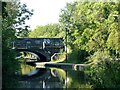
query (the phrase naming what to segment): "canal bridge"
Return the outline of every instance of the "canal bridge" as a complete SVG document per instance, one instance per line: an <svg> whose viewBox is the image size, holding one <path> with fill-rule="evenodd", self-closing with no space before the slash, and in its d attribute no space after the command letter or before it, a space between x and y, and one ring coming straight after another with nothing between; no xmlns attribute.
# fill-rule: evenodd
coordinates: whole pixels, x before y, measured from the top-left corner
<svg viewBox="0 0 120 90"><path fill-rule="evenodd" d="M15 51L24 52L30 52L36 54L40 60L44 62L46 61L50 61L51 60L51 56L52 58L54 54L55 56L55 53L59 53L60 51L64 51L65 49L64 42L63 38L17 38L17 40L12 42L12 48L15 49L17 50Z"/></svg>
<svg viewBox="0 0 120 90"><path fill-rule="evenodd" d="M80 71L84 70L85 67L90 65L80 64L64 63L49 62L51 61L51 57L54 58L58 57L57 54L58 56L57 52L58 53L62 50L63 53L65 50L64 42L63 38L18 38L15 42L11 43L13 44L13 49L16 49L16 51L23 52L28 52L33 53L38 56L38 60L37 62L32 58L31 57L31 61L33 60L34 64L32 64L36 66L36 68L56 67L59 68L66 70L76 70ZM28 64L32 62L28 62L27 62Z"/></svg>
<svg viewBox="0 0 120 90"><path fill-rule="evenodd" d="M12 48L19 52L29 52L38 56L38 60L37 62L33 59L36 59L31 57L30 59L33 60L33 67L34 66L36 67L35 71L31 71L31 72L22 76L21 75L20 82L22 87L19 88L23 88L25 87L30 88L40 88L47 89L47 87L52 88L59 88L63 87L63 83L67 88L67 83L69 79L67 76L67 70L69 70L82 71L86 69L84 68L90 66L86 64L79 64L67 63L63 63L51 62L51 58L56 58L58 54L61 50L63 52L65 51L64 40L61 38L18 38L16 41L12 42ZM58 68L65 70L66 74L65 72L66 77L62 83L61 84L59 77L58 79L58 74L59 72L55 69ZM24 63L30 65L28 64L32 62L26 62L28 63ZM24 57L27 59L28 59L28 57ZM30 64L31 65L32 67L32 64Z"/></svg>

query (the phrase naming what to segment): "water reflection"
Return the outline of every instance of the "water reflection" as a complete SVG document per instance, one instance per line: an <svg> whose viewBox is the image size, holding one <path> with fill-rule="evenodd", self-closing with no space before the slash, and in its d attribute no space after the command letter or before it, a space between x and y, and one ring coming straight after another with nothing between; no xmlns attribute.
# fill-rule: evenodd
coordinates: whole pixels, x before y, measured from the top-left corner
<svg viewBox="0 0 120 90"><path fill-rule="evenodd" d="M65 79L66 78L65 75L66 77L65 71L60 69L54 68L47 69L45 68L39 68L39 69L35 67L33 63L29 63L25 62L27 63L22 62L21 65L21 75L20 84L21 84L20 88L45 88L43 89L48 88L63 88Z"/></svg>
<svg viewBox="0 0 120 90"><path fill-rule="evenodd" d="M39 69L35 67L36 66L32 63L33 64L29 63L22 63L21 66L21 70L22 68L21 73L22 77L20 81L21 85L20 89L21 88L40 88L44 89L53 88L90 88L90 87L87 83L86 85L86 80L85 76L86 77L83 71L66 70L65 70L58 68L39 68Z"/></svg>
<svg viewBox="0 0 120 90"><path fill-rule="evenodd" d="M33 71L36 71L36 68L33 66L28 65L23 63L21 63L21 73L22 75L26 75Z"/></svg>

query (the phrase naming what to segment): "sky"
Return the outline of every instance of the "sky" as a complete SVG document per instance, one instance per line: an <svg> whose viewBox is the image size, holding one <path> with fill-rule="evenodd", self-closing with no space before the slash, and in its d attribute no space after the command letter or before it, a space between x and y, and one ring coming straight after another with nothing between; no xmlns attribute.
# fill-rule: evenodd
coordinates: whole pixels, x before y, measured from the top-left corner
<svg viewBox="0 0 120 90"><path fill-rule="evenodd" d="M30 20L26 21L26 24L29 25L30 25L31 29L35 29L36 26L40 25L44 25L52 23L58 23L59 21L59 16L61 9L63 9L66 5L67 1L69 3L75 1L73 0L20 0L22 4L23 4L23 3L27 5L27 8L31 9L29 10L33 9L34 11L34 13Z"/></svg>

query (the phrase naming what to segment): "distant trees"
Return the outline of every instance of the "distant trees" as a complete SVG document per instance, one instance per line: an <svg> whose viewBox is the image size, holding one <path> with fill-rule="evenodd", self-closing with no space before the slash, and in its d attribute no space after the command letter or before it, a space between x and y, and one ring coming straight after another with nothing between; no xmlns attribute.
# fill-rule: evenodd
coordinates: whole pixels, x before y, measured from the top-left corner
<svg viewBox="0 0 120 90"><path fill-rule="evenodd" d="M50 38L51 37L63 37L64 35L64 31L60 29L60 28L59 24L47 24L49 25L42 26L38 26L34 29L36 30L34 30L29 33L29 37L34 38L48 37ZM63 33L63 34L62 35L62 33ZM60 36L60 34L61 34L61 35Z"/></svg>
<svg viewBox="0 0 120 90"><path fill-rule="evenodd" d="M21 36L21 33L24 33L23 35L25 35L25 33L23 32L27 32L27 26L23 26L25 22L26 19L29 19L32 14L32 12L27 9L26 6L27 5L21 5L20 2L16 1L12 2L2 2L0 1L2 4L2 18L1 16L2 24L2 74L3 78L2 81L2 85L3 89L6 88L12 88L17 87L18 84L17 79L17 75L16 77L15 72L19 70L20 68L20 66L18 60L15 59L16 52L13 50L12 50L10 46L11 46L11 42L15 40L17 36Z"/></svg>

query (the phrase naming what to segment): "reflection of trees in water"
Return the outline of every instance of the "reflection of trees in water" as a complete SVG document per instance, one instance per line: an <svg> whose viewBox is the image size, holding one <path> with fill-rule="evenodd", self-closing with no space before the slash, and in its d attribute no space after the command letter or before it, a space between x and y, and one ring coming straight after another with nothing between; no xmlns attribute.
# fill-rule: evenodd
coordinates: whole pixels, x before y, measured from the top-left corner
<svg viewBox="0 0 120 90"><path fill-rule="evenodd" d="M24 81L20 81L22 85L23 83L23 86L21 87L26 88L46 88L44 89L51 88L62 88L63 85L58 77L53 77L50 71L50 70L49 68L46 72L45 74L44 72L44 74L40 76L39 74L39 76L31 77L28 78L27 76L27 78L25 77L24 76ZM25 79L26 78L26 81Z"/></svg>
<svg viewBox="0 0 120 90"><path fill-rule="evenodd" d="M66 75L66 71L62 69L56 68L50 68L50 73L48 75L44 73L43 76L46 77L43 81L45 82L45 86L48 87L46 86L51 87L55 87L53 88L57 87L53 84L56 84L56 86L58 82L58 86L60 86L62 88L67 88L65 87L70 88L84 88L88 87L89 89L89 86L86 86L85 79L86 81L84 73L85 72L79 71L80 72L76 71L72 71L74 70L67 71L67 77ZM36 68L32 66L25 64L22 63L21 65L22 71L22 75L25 75L31 72L32 71L36 70ZM36 77L30 77L34 80ZM40 81L41 81L41 79L37 79ZM38 77L40 77L39 75Z"/></svg>
<svg viewBox="0 0 120 90"><path fill-rule="evenodd" d="M58 77L59 78L61 83L62 83L62 88L66 88L66 84L68 88L69 85L70 86L71 81L72 79L66 75L66 71L62 69L56 68L51 68L51 73L54 77Z"/></svg>
<svg viewBox="0 0 120 90"><path fill-rule="evenodd" d="M35 68L37 67L33 66L27 65L27 63L21 62L21 70L22 78L20 79L20 83L23 85L22 88L43 88L43 83L44 85L44 87L47 88L62 88L63 84L62 85L61 81L59 77L54 77L51 73L49 68L46 72L46 68L45 70L39 69L36 70L39 70L40 71L36 73L36 74L32 76L30 75L29 77L29 75L33 70L33 72L37 69ZM58 75L59 74L64 72L62 70L59 70L55 72L58 72ZM54 73L56 74L57 74L57 73ZM61 77L62 79L62 76Z"/></svg>
<svg viewBox="0 0 120 90"><path fill-rule="evenodd" d="M63 85L62 87L65 88L67 87L68 89L71 88L90 88L91 86L90 85L86 83L86 78L84 72L85 71L77 71L71 70L67 70L67 74L66 76L66 71L62 69L55 68L51 68L51 74L52 72L53 76L58 77Z"/></svg>
<svg viewBox="0 0 120 90"><path fill-rule="evenodd" d="M27 74L36 69L35 67L28 65L24 63L21 63L21 74L23 75Z"/></svg>
<svg viewBox="0 0 120 90"><path fill-rule="evenodd" d="M20 72L21 72L21 75L25 75L31 72L36 70L36 67L34 66L34 61L37 61L38 59L37 60L38 56L36 56L35 54L29 52L20 52L21 57L19 58L20 64L21 64L21 69ZM31 65L28 65L30 63ZM33 63L31 63L32 61ZM31 58L33 58L31 59ZM34 59L32 60L32 59ZM33 66L32 65L33 65Z"/></svg>
<svg viewBox="0 0 120 90"><path fill-rule="evenodd" d="M86 81L86 77L84 71L68 71L68 75L71 79L71 83L69 84L68 88L91 88L91 87Z"/></svg>
<svg viewBox="0 0 120 90"><path fill-rule="evenodd" d="M66 75L66 71L62 69L56 68L50 68L50 73L48 74L44 74L42 75L47 78L43 78L45 79L43 80L45 84L45 87L55 87L53 88L59 87L54 85L55 83L57 86L57 82L61 88L67 88L65 87L70 88L89 88L89 84L88 87L85 81L86 81L86 80L84 72L80 71L72 71L74 70L67 71L67 77ZM32 70L33 72L36 68L32 66L28 65L22 65L23 70L22 73L24 75L31 72ZM36 78L35 76L33 79Z"/></svg>

